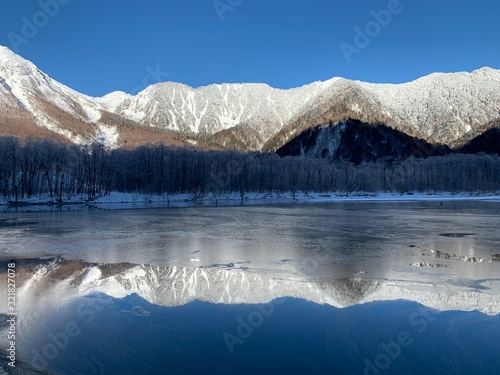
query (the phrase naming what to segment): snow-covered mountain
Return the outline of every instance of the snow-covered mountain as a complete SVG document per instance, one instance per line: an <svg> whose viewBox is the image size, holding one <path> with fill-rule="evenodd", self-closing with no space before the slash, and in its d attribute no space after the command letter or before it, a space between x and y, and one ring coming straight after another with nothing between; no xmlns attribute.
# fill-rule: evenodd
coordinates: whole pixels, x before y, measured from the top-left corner
<svg viewBox="0 0 500 375"><path fill-rule="evenodd" d="M158 129L179 135L179 139L211 142L220 147L231 147L230 137L241 143L252 143L251 148L277 149L308 128L350 118L372 123L380 122L408 134L431 142L458 146L487 130L489 125L500 117L500 70L485 68L470 73L434 74L406 84L373 84L337 78L287 90L276 89L264 84L225 84L194 88L182 84L169 82L152 85L134 96L123 92L114 92L100 98L93 98L77 92L50 78L30 62L15 54L7 48L0 46L0 125L0 135L24 135L35 132L34 124L46 134L52 132L79 144L100 138L110 146L123 145L126 138L138 137L136 133L126 130L134 126L144 132L155 129L144 138L150 141L160 137Z"/></svg>
<svg viewBox="0 0 500 375"><path fill-rule="evenodd" d="M29 305L38 306L41 302L60 304L65 300L95 293L101 293L117 298L123 298L135 293L149 302L160 306L180 306L198 299L213 303L236 304L245 303L249 304L266 303L281 297L292 297L304 299L320 304L327 304L340 308L376 301L385 301L402 299L415 301L438 310L458 310L469 311L476 310L493 315L500 314L500 296L492 291L473 290L468 287L457 287L453 290L439 285L354 278L350 279L306 280L276 278L266 273L251 272L239 269L215 268L166 267L150 265L118 264L100 265L74 261L58 259L19 261L16 270L19 275L17 295L19 305L26 311L30 311Z"/></svg>
<svg viewBox="0 0 500 375"><path fill-rule="evenodd" d="M422 139L434 144L445 144L452 147L460 146L489 129L489 125L500 118L500 70L483 68L470 73L436 73L408 83L400 84L376 84L340 79L317 96L313 104L306 112L298 114L287 126L267 142L266 149L277 149L306 130L314 126L337 122L350 118L369 123L382 123L411 136Z"/></svg>
<svg viewBox="0 0 500 375"><path fill-rule="evenodd" d="M96 125L101 116L102 106L93 99L85 95L81 94L54 80L41 71L32 63L13 53L10 49L0 46L0 120L13 115L13 113L29 122L32 121L41 127L77 143L82 143L89 134L96 135L100 133L106 136L106 141L110 146L116 144L116 132L102 124Z"/></svg>
<svg viewBox="0 0 500 375"><path fill-rule="evenodd" d="M121 93L113 93L97 100L113 112L141 123L186 133L200 133L211 134L240 125L244 125L257 131L267 139L282 128L299 112L305 112L309 106L313 103L318 95L331 85L335 80L324 82L318 82L299 88L284 90L276 89L264 84L232 84L212 85L195 89L182 84L169 82L152 85L134 97Z"/></svg>

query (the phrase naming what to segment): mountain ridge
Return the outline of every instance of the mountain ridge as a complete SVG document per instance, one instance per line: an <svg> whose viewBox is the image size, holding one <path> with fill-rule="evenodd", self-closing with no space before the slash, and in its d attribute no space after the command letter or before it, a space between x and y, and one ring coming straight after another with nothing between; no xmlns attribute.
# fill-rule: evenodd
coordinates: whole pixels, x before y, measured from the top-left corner
<svg viewBox="0 0 500 375"><path fill-rule="evenodd" d="M458 148L489 129L488 125L500 119L500 70L486 67L471 72L447 73L435 73L404 84L369 83L336 77L326 81L318 81L293 89L278 89L262 83L216 84L194 88L181 83L167 82L150 85L136 95L116 91L97 98L82 94L52 79L33 64L0 45L0 121L12 123L13 112L21 119L19 126L0 126L0 135L20 135L32 132L38 126L42 135L52 134L58 138L81 144L99 140L109 147L135 146L145 143L163 142L169 144L224 148L234 147L242 150L275 151L305 130L350 118L369 123L382 123L406 134L433 144L441 143ZM116 123L122 122L135 129L123 135ZM105 123L106 113L114 115L113 123Z"/></svg>

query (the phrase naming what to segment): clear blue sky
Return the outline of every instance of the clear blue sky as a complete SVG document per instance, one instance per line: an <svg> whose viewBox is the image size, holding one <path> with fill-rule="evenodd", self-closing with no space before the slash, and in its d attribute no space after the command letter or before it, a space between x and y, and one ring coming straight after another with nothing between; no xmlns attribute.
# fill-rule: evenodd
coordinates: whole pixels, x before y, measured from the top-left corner
<svg viewBox="0 0 500 375"><path fill-rule="evenodd" d="M56 13L53 6L48 8L53 15L44 15L38 0L17 1L2 1L0 5L0 44L18 50L19 54L35 63L39 68L66 85L89 95L98 96L117 90L132 92L146 84L161 80L181 82L196 87L213 83L234 82L265 82L274 87L289 88L337 76L374 82L405 82L433 72L469 71L485 66L500 69L500 2L496 0L403 0L389 23L378 30L371 12L385 10L396 0L218 0L223 21L214 7L214 0L144 0L131 2L122 0L40 0L48 4L55 1L64 3ZM362 41L355 44L355 26L365 30L367 25L373 36L369 42ZM343 42L357 48L348 62L340 47ZM23 17L30 22L36 21L38 30L23 30ZM222 3L233 10L224 12ZM25 39L13 39L13 34Z"/></svg>

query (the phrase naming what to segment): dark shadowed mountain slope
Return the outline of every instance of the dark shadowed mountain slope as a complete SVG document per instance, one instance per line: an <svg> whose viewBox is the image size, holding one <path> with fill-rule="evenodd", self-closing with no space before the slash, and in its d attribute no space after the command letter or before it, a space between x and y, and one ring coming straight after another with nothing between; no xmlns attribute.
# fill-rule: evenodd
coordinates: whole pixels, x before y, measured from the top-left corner
<svg viewBox="0 0 500 375"><path fill-rule="evenodd" d="M459 152L463 153L474 154L483 153L500 155L500 128L493 128L480 135L472 140L466 145L459 149Z"/></svg>
<svg viewBox="0 0 500 375"><path fill-rule="evenodd" d="M349 119L338 123L307 130L276 151L279 156L302 156L327 158L332 161L347 160L357 164L385 159L391 159L396 160L405 159L412 156L417 158L449 154L449 148L445 146L435 146L421 139L417 139L382 124L369 124L356 120Z"/></svg>

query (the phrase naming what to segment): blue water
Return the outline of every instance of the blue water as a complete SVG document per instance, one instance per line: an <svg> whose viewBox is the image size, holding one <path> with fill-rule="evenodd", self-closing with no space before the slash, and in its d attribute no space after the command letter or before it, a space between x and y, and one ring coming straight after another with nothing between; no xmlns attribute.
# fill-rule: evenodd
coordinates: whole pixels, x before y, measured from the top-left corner
<svg viewBox="0 0 500 375"><path fill-rule="evenodd" d="M32 302L26 290L19 289L19 298L26 296L19 328L17 367L13 374L342 374L350 375L405 374L499 374L500 363L500 316L490 316L477 312L446 311L441 313L407 301L377 302L340 309L292 298L280 299L266 305L228 305L194 302L178 307L156 306L133 294L121 300L100 294L72 299L79 285L68 272L65 279L42 278L33 285L41 303ZM370 280L402 282L406 285L433 285L438 292L486 292L497 296L499 281L499 262L470 263L462 260L464 256L487 260L498 259L500 208L499 203L461 202L448 203L443 207L425 203L365 203L229 208L3 214L4 223L18 223L0 227L0 249L4 256L32 257L61 255L66 258L106 264L126 262L137 264L245 271L275 280L304 280L317 283L329 283L332 279L365 277ZM355 284L337 290L351 303L360 300L366 291ZM418 263L441 264L447 268L413 267ZM455 257L448 259L431 256L430 249ZM495 301L483 306L483 311L498 311ZM6 368L3 346L0 350L0 364ZM474 305L475 294L471 294L465 305ZM6 329L6 319L0 319L0 329ZM162 300L160 288L154 298Z"/></svg>
<svg viewBox="0 0 500 375"><path fill-rule="evenodd" d="M30 338L31 346L23 352L25 364L45 373L80 374L359 374L496 374L500 365L500 316L489 316L476 312L440 312L426 308L414 302L378 302L341 309L290 298L280 299L265 305L226 305L195 302L179 307L167 308L153 305L136 295L117 300L101 294L78 300L41 322L37 334Z"/></svg>

